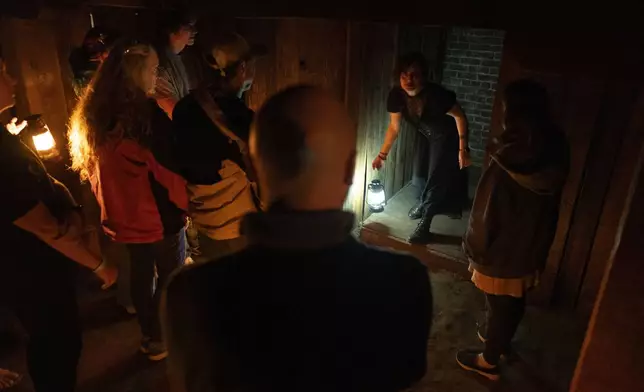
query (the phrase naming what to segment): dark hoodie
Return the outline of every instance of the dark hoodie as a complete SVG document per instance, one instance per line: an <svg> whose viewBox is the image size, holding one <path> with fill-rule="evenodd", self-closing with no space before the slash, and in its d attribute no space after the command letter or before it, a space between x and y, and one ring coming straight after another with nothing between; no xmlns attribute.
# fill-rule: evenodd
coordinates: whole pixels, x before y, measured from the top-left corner
<svg viewBox="0 0 644 392"><path fill-rule="evenodd" d="M341 211L271 211L246 215L242 225L251 245L237 254L181 270L167 287L168 341L172 372L179 364L179 378L188 391L237 390L242 391L350 391L391 392L408 387L426 372L427 341L432 313L431 289L426 268L413 257L367 247L351 237L354 215Z"/></svg>
<svg viewBox="0 0 644 392"><path fill-rule="evenodd" d="M507 130L494 142L490 165L484 172L477 188L467 232L463 244L464 250L475 270L485 275L498 278L519 278L543 269L556 230L561 192L567 178L569 162L569 147L564 134L551 124L538 127L520 127Z"/></svg>

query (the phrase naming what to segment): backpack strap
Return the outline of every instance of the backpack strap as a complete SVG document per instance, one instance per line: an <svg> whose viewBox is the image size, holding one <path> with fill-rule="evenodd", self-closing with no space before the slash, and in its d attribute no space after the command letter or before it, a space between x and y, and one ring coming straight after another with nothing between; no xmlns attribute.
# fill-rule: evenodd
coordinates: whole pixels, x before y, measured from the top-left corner
<svg viewBox="0 0 644 392"><path fill-rule="evenodd" d="M206 89L202 88L197 90L194 92L196 100L212 122L223 135L236 143L240 151L245 167L245 171L247 176L251 182L255 182L257 178L250 157L248 145L233 132L226 124L226 120L225 115L215 101L211 95Z"/></svg>

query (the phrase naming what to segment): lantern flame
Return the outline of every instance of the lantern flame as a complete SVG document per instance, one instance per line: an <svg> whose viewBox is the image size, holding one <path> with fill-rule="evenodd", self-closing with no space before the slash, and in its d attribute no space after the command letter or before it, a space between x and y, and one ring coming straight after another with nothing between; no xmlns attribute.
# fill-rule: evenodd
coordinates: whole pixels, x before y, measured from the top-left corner
<svg viewBox="0 0 644 392"><path fill-rule="evenodd" d="M56 145L54 138L49 129L46 127L46 131L38 135L33 136L34 147L35 147L37 151L48 151L53 149Z"/></svg>

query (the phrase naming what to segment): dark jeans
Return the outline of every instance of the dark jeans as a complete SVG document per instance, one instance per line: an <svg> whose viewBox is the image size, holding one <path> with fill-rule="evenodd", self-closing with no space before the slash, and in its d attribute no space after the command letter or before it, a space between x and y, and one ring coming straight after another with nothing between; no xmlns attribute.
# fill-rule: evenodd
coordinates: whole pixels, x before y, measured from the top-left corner
<svg viewBox="0 0 644 392"><path fill-rule="evenodd" d="M200 254L195 258L193 258L196 263L202 263L218 259L237 252L243 249L247 246L247 238L242 236L234 239L222 240L218 240L210 238L205 234L199 231L198 238Z"/></svg>
<svg viewBox="0 0 644 392"><path fill-rule="evenodd" d="M466 169L461 170L458 163L459 143L457 135L428 135L429 149L429 165L426 183L420 198L427 219L439 214L460 213L463 208L467 199L467 173Z"/></svg>
<svg viewBox="0 0 644 392"><path fill-rule="evenodd" d="M524 315L525 311L526 301L525 297L519 298L508 296L501 296L486 294L487 306L487 322L486 341L484 357L487 362L493 365L498 364L500 356L510 352L511 342Z"/></svg>
<svg viewBox="0 0 644 392"><path fill-rule="evenodd" d="M137 311L138 320L143 336L150 338L154 341L161 341L162 337L159 316L159 304L161 293L173 271L183 265L185 258L185 230L181 229L178 234L169 236L158 242L145 244L127 244L131 261L131 294L133 303ZM156 280L155 277L155 266L156 268Z"/></svg>
<svg viewBox="0 0 644 392"><path fill-rule="evenodd" d="M64 269L56 270L45 267L35 273L46 275L46 278L22 279L18 278L8 285L16 288L10 293L5 293L0 289L0 306L7 306L17 317L28 335L27 360L28 370L36 392L70 392L75 390L78 363L82 346L82 335L79 321L77 301L73 275L69 276ZM45 260L57 265L58 260Z"/></svg>

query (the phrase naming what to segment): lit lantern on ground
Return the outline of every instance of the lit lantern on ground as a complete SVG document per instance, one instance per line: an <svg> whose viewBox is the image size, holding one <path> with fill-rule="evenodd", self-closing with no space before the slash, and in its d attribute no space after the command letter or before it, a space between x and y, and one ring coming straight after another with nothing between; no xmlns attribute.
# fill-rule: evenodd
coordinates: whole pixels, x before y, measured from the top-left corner
<svg viewBox="0 0 644 392"><path fill-rule="evenodd" d="M31 145L41 158L48 159L57 158L59 154L57 149L55 140L49 128L40 115L33 115L26 118L27 124L27 131L25 136L31 139L28 143Z"/></svg>
<svg viewBox="0 0 644 392"><path fill-rule="evenodd" d="M369 209L373 212L383 212L386 200L384 186L379 180L372 180L368 186L367 193L367 202Z"/></svg>

